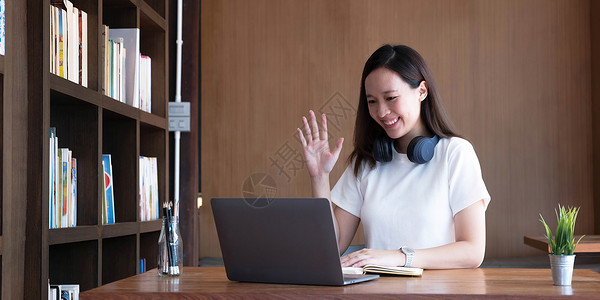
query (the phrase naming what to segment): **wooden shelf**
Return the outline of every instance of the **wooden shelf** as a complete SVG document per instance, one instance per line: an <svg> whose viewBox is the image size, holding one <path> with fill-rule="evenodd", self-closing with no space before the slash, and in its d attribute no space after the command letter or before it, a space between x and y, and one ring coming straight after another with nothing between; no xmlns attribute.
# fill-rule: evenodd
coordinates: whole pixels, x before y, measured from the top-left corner
<svg viewBox="0 0 600 300"><path fill-rule="evenodd" d="M52 74L46 75L49 105L43 111L44 118L48 120L46 126L56 128L60 147L66 147L72 150L78 164L78 178L77 228L45 229L47 243L42 246L49 261L42 261L42 269L49 270L41 276L41 295L44 295L48 278L53 283L79 283L82 291L137 274L141 257L146 259L149 267L156 267L158 249L156 245L161 228L162 220L143 222L139 220L139 155L158 157L159 200L168 199L168 128L167 111L168 71L167 67L168 51L167 0L101 0L97 1L71 0L75 7L80 7L88 13L88 43L91 48L88 58L88 88ZM101 60L102 42L100 23L113 28L140 27L140 53L152 57L152 112L148 113L104 95L102 91L104 64ZM103 181L102 154L110 154L112 159L115 224L102 224L102 203ZM49 189L46 185L42 191L42 201L47 201ZM43 23L44 35L49 34L49 24ZM49 58L44 52L44 65L49 65ZM48 149L48 139L43 137L44 148ZM50 0L44 0L42 5L50 7ZM43 227L49 228L46 219ZM47 163L43 170L49 171Z"/></svg>
<svg viewBox="0 0 600 300"><path fill-rule="evenodd" d="M138 119L141 111L137 108L131 106L127 104L114 99L104 95L101 95L101 106L106 110L122 115L131 119Z"/></svg>
<svg viewBox="0 0 600 300"><path fill-rule="evenodd" d="M103 238L111 238L121 236L130 235L134 235L139 232L139 224L136 222L128 222L124 223L119 223L104 225L101 227L102 231L101 236Z"/></svg>
<svg viewBox="0 0 600 300"><path fill-rule="evenodd" d="M161 230L162 223L162 219L158 219L160 220L144 221L140 222L140 233L156 232Z"/></svg>
<svg viewBox="0 0 600 300"><path fill-rule="evenodd" d="M144 24L153 30L158 31L165 31L167 26L166 20L152 9L149 5L142 1L140 7L141 14L140 15L141 18L140 23Z"/></svg>
<svg viewBox="0 0 600 300"><path fill-rule="evenodd" d="M51 96L54 101L62 101L66 103L75 103L83 101L95 106L99 106L99 96L97 91L94 91L56 75L50 73L50 78Z"/></svg>
<svg viewBox="0 0 600 300"><path fill-rule="evenodd" d="M52 245L70 243L95 240L98 239L99 234L99 230L98 226L76 226L78 227L64 228L50 229L48 237L48 244Z"/></svg>
<svg viewBox="0 0 600 300"><path fill-rule="evenodd" d="M145 126L148 125L153 126L157 128L166 129L168 130L168 119L164 117L162 117L142 111L141 113L140 111L140 122L142 122L141 126Z"/></svg>

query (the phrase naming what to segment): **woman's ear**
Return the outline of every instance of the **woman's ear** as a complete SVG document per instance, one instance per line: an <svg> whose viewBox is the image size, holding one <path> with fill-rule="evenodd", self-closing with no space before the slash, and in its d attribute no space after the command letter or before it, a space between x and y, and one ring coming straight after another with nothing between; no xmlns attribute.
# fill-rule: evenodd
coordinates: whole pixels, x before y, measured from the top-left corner
<svg viewBox="0 0 600 300"><path fill-rule="evenodd" d="M424 81L421 81L418 87L419 95L419 100L422 101L427 97L428 93L428 89L426 81L422 80Z"/></svg>

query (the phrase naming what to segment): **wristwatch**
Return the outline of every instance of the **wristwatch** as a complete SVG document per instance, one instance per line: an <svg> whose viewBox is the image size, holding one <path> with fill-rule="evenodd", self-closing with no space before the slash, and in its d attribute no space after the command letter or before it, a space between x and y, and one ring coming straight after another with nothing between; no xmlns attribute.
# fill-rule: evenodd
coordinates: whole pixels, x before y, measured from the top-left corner
<svg viewBox="0 0 600 300"><path fill-rule="evenodd" d="M405 254L406 258L406 261L404 267L411 267L412 263L415 253L414 249L407 246L403 246L399 249Z"/></svg>

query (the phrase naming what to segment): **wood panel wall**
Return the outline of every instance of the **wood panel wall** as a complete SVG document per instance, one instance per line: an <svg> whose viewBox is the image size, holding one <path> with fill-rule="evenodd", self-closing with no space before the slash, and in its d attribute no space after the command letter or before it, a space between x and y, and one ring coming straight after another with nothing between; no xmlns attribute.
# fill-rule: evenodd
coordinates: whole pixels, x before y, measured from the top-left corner
<svg viewBox="0 0 600 300"><path fill-rule="evenodd" d="M484 178L492 198L487 214L487 257L501 257L543 254L523 244L523 235L543 235L538 213L552 220L557 204L581 206L576 232L594 233L590 18L590 3L586 0L519 0L497 1L460 0L418 1L335 0L203 0L201 4L201 173L204 204L200 213L200 257L220 255L209 202L212 197L241 196L246 192L266 192L280 196L311 196L306 169L297 158L301 150L295 135L301 117L311 109L329 113L331 135L346 137L342 157L346 158L351 149L354 115L358 100L360 77L364 62L375 49L386 43L410 45L424 56L433 72L450 116L458 128L473 144L481 162ZM345 166L342 158L333 173L332 184L336 182Z"/></svg>
<svg viewBox="0 0 600 300"><path fill-rule="evenodd" d="M600 157L600 116L600 101L600 55L599 57L600 49L600 2L596 1L590 1L591 31L591 53L596 54L591 57L592 106L593 136L593 154L594 158L593 165L593 170L594 174L593 178L594 194L594 216L600 216L600 159L595 159ZM596 217L594 220L594 232L600 233L600 217Z"/></svg>

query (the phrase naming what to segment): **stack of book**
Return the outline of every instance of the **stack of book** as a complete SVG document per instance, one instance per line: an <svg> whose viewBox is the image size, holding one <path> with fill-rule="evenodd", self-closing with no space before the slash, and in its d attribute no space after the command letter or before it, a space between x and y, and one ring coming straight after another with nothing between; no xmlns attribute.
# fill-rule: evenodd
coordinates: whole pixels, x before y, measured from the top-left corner
<svg viewBox="0 0 600 300"><path fill-rule="evenodd" d="M103 182L102 205L102 220L103 224L115 224L114 198L113 178L112 167L112 158L110 154L102 154L103 178Z"/></svg>
<svg viewBox="0 0 600 300"><path fill-rule="evenodd" d="M140 197L139 203L140 221L146 221L159 219L159 208L158 185L157 157L148 157L140 156L139 161L139 191Z"/></svg>
<svg viewBox="0 0 600 300"><path fill-rule="evenodd" d="M140 28L121 28L117 29L102 25L104 67L105 73L102 87L104 95L108 96L114 99L151 113L151 58L140 53Z"/></svg>
<svg viewBox="0 0 600 300"><path fill-rule="evenodd" d="M75 227L77 223L77 162L76 158L72 157L72 151L67 148L58 148L58 138L56 134L56 128L52 127L50 131L49 184L49 228L54 228Z"/></svg>
<svg viewBox="0 0 600 300"><path fill-rule="evenodd" d="M51 0L50 15L50 69L52 73L62 77L86 87L88 86L88 42L87 13L73 6L72 2L68 0Z"/></svg>
<svg viewBox="0 0 600 300"><path fill-rule="evenodd" d="M5 0L0 0L0 55L5 55L5 43L6 45L5 38Z"/></svg>
<svg viewBox="0 0 600 300"><path fill-rule="evenodd" d="M48 300L62 300L66 299L71 300L79 300L80 289L78 284L49 284L48 289Z"/></svg>
<svg viewBox="0 0 600 300"><path fill-rule="evenodd" d="M151 113L151 59L149 56L141 55L140 64L140 73L141 77L139 89L140 89L140 109L147 112Z"/></svg>

